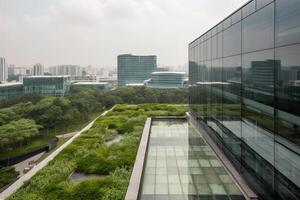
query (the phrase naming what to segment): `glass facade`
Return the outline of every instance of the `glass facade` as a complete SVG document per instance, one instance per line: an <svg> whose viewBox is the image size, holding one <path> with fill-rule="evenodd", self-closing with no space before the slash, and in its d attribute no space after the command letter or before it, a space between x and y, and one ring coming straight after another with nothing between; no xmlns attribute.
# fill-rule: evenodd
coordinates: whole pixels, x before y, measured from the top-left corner
<svg viewBox="0 0 300 200"><path fill-rule="evenodd" d="M7 83L5 84L0 84L0 99L6 99L20 95L24 94L23 93L23 87L22 83Z"/></svg>
<svg viewBox="0 0 300 200"><path fill-rule="evenodd" d="M300 0L253 0L215 26L212 30L217 29L212 35L210 30L189 44L189 70L199 74L189 74L193 81L190 87L190 113L201 123L206 124L206 130L233 163L235 167L261 199L300 199L300 65Z"/></svg>
<svg viewBox="0 0 300 200"><path fill-rule="evenodd" d="M34 76L30 77L24 77L23 79L23 83L24 93L38 93L44 95L60 96L64 96L69 90L70 88L70 84L69 77L67 76Z"/></svg>
<svg viewBox="0 0 300 200"><path fill-rule="evenodd" d="M156 56L137 56L129 54L125 54L123 55L119 55L118 58L118 87L125 86L128 84L140 84L151 77L151 73L155 71L157 67Z"/></svg>
<svg viewBox="0 0 300 200"><path fill-rule="evenodd" d="M145 81L145 85L148 87L153 88L180 88L184 87L186 82L187 82L186 73L184 72L153 72L150 79Z"/></svg>

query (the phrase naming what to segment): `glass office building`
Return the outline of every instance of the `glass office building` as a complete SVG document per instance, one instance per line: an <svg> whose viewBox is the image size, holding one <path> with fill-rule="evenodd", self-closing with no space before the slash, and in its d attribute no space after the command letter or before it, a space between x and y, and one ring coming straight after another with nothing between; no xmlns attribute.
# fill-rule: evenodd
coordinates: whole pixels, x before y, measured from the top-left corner
<svg viewBox="0 0 300 200"><path fill-rule="evenodd" d="M118 58L118 87L125 86L129 84L140 84L151 77L151 73L155 71L157 67L156 56L138 56L129 54L125 54L123 55L119 55Z"/></svg>
<svg viewBox="0 0 300 200"><path fill-rule="evenodd" d="M260 199L300 199L300 79L300 0L252 0L221 22L189 44L189 67L191 83L190 89L190 112L205 129L212 139L216 142L247 182L258 195Z"/></svg>
<svg viewBox="0 0 300 200"><path fill-rule="evenodd" d="M23 79L23 83L24 93L38 93L44 95L59 96L63 96L69 91L70 87L70 77L68 76L32 76L30 77L24 77Z"/></svg>
<svg viewBox="0 0 300 200"><path fill-rule="evenodd" d="M23 84L19 82L15 82L17 83L10 83L0 84L0 99L6 99L21 95L23 94Z"/></svg>
<svg viewBox="0 0 300 200"><path fill-rule="evenodd" d="M171 72L165 71L163 72L153 72L150 79L145 81L145 83L146 87L153 88L180 88L184 87L187 81L186 74L185 72Z"/></svg>

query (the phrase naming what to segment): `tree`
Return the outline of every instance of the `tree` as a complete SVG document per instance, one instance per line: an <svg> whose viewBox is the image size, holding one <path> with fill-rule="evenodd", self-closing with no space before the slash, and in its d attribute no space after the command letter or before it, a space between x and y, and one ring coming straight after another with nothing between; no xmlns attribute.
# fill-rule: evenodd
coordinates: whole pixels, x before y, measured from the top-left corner
<svg viewBox="0 0 300 200"><path fill-rule="evenodd" d="M10 145L14 145L18 144L19 146L23 146L24 141L25 141L29 142L31 138L37 135L38 135L40 126L36 124L34 120L26 119L19 119L21 120L14 121L2 126L0 126L0 141L1 145L0 145L2 149L6 146Z"/></svg>

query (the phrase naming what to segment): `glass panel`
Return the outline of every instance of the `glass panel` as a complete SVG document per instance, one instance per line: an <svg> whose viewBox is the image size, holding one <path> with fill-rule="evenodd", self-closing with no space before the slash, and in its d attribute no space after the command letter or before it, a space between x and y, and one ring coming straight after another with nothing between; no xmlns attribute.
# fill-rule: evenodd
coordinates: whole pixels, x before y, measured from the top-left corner
<svg viewBox="0 0 300 200"><path fill-rule="evenodd" d="M259 9L263 7L272 2L274 1L272 0L256 0L257 2L257 9Z"/></svg>
<svg viewBox="0 0 300 200"><path fill-rule="evenodd" d="M204 41L203 46L203 55L204 61L207 60L207 43L208 42Z"/></svg>
<svg viewBox="0 0 300 200"><path fill-rule="evenodd" d="M272 48L274 45L274 36L273 38L274 32L274 4L271 4L261 10L258 11L252 15L243 20L242 31L243 37L242 35L242 40L243 52L248 52L265 49Z"/></svg>
<svg viewBox="0 0 300 200"><path fill-rule="evenodd" d="M212 42L211 44L212 40L211 42L212 39L208 39L206 43L207 45L207 60L211 60L212 52Z"/></svg>
<svg viewBox="0 0 300 200"><path fill-rule="evenodd" d="M242 89L243 93L242 106L242 134L243 140L252 150L243 151L242 158L245 166L249 169L259 177L261 182L266 189L266 194L262 194L260 195L273 196L274 187L274 168L271 166L274 165L274 74L274 50L268 50L252 53L242 55Z"/></svg>
<svg viewBox="0 0 300 200"><path fill-rule="evenodd" d="M276 23L275 38L276 46L278 46L295 43L299 43L300 41L300 1L298 0L277 0L276 3L276 14L275 19Z"/></svg>
<svg viewBox="0 0 300 200"><path fill-rule="evenodd" d="M275 51L276 66L277 72L276 90L277 102L277 106L278 110L277 115L279 121L277 126L278 130L278 134L289 140L294 143L300 145L300 129L297 127L300 127L300 63L300 45L296 45L287 47L277 48Z"/></svg>
<svg viewBox="0 0 300 200"><path fill-rule="evenodd" d="M222 31L223 29L223 24L222 21L219 25L218 23L218 33Z"/></svg>
<svg viewBox="0 0 300 200"><path fill-rule="evenodd" d="M223 125L227 128L237 137L241 138L241 126L240 122L241 110L241 56L228 57L223 59L223 72L222 76L223 86L223 100L222 98L223 104Z"/></svg>
<svg viewBox="0 0 300 200"><path fill-rule="evenodd" d="M222 82L223 93L222 94L222 122L221 120L222 125L219 127L222 127L222 134L221 136L224 142L223 148L230 152L230 157L235 163L237 169L240 169L241 147L242 142L240 141L241 136L241 55L237 56L229 57L223 59Z"/></svg>
<svg viewBox="0 0 300 200"><path fill-rule="evenodd" d="M238 11L232 15L232 24L239 22L241 19L241 10Z"/></svg>
<svg viewBox="0 0 300 200"><path fill-rule="evenodd" d="M212 30L212 36L216 35L217 33L217 26L215 26Z"/></svg>
<svg viewBox="0 0 300 200"><path fill-rule="evenodd" d="M215 120L220 120L221 122L222 114L222 59L212 60L211 75L210 74L211 80L210 78L211 85L211 110L212 118Z"/></svg>
<svg viewBox="0 0 300 200"><path fill-rule="evenodd" d="M239 54L241 53L241 23L239 22L223 32L224 33L223 38L223 55L224 57L227 56Z"/></svg>
<svg viewBox="0 0 300 200"><path fill-rule="evenodd" d="M242 193L235 184L234 180L229 175L224 168L214 152L206 143L202 136L187 121L181 120L161 120L152 120L149 142L143 175L143 181L139 197L140 200L169 199L225 199L235 199L244 200Z"/></svg>
<svg viewBox="0 0 300 200"><path fill-rule="evenodd" d="M223 28L224 30L228 28L230 25L231 27L231 17L227 18L223 23Z"/></svg>
<svg viewBox="0 0 300 200"><path fill-rule="evenodd" d="M212 37L212 59L216 59L217 57L217 49L218 51L217 46L217 35L216 35Z"/></svg>
<svg viewBox="0 0 300 200"><path fill-rule="evenodd" d="M253 1L249 3L245 6L242 8L242 17L244 18L248 16L254 12L255 12L255 0L253 0Z"/></svg>
<svg viewBox="0 0 300 200"><path fill-rule="evenodd" d="M203 45L205 44L201 43L200 44L200 61L203 61L204 59L204 52Z"/></svg>
<svg viewBox="0 0 300 200"><path fill-rule="evenodd" d="M217 37L217 42L218 48L217 53L217 57L220 58L223 56L223 36L222 38L223 33L222 32L218 34Z"/></svg>

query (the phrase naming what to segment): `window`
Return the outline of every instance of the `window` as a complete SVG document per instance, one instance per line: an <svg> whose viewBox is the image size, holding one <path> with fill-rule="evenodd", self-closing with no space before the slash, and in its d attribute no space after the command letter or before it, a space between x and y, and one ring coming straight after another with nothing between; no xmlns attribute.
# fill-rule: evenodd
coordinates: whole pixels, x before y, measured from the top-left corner
<svg viewBox="0 0 300 200"><path fill-rule="evenodd" d="M240 21L241 19L241 10L238 11L232 15L232 24L234 24Z"/></svg>
<svg viewBox="0 0 300 200"><path fill-rule="evenodd" d="M218 34L217 37L217 47L218 45L217 53L217 57L220 58L223 56L223 38L222 37L223 33L222 32Z"/></svg>
<svg viewBox="0 0 300 200"><path fill-rule="evenodd" d="M272 0L257 0L257 9L259 9L263 7L272 2L274 1Z"/></svg>
<svg viewBox="0 0 300 200"><path fill-rule="evenodd" d="M241 23L239 22L223 32L224 33L223 38L223 56L227 56L239 54L241 53Z"/></svg>
<svg viewBox="0 0 300 200"><path fill-rule="evenodd" d="M291 46L278 48L275 51L276 70L277 74L276 89L277 102L278 114L278 118L283 122L285 122L280 125L282 126L279 134L293 142L300 144L294 135L299 135L300 133L299 129L295 128L300 126L300 91L298 85L300 81L298 76L300 72L300 45L295 45ZM282 114L281 115L282 111L290 113L290 115L286 115Z"/></svg>
<svg viewBox="0 0 300 200"><path fill-rule="evenodd" d="M231 26L231 16L226 19L225 20L223 23L223 28L224 30Z"/></svg>
<svg viewBox="0 0 300 200"><path fill-rule="evenodd" d="M242 33L243 34L242 39L243 52L248 52L265 49L272 48L274 45L274 36L273 38L274 32L274 4L271 4L261 10L258 11L252 15L243 20Z"/></svg>
<svg viewBox="0 0 300 200"><path fill-rule="evenodd" d="M218 58L217 57L217 49L218 51L217 46L217 35L216 35L212 37L212 59Z"/></svg>
<svg viewBox="0 0 300 200"><path fill-rule="evenodd" d="M242 8L242 17L244 18L255 12L255 0L253 0L253 1L249 3Z"/></svg>
<svg viewBox="0 0 300 200"><path fill-rule="evenodd" d="M275 35L275 40L276 46L280 46L295 43L299 43L300 41L300 1L298 0L277 0L276 2L276 6L275 10L276 14L275 19L276 26Z"/></svg>
<svg viewBox="0 0 300 200"><path fill-rule="evenodd" d="M243 86L244 97L248 98L254 101L267 105L268 106L264 106L259 104L255 104L255 106L262 106L258 109L265 109L264 111L268 113L269 111L269 106L273 107L274 85L274 56L273 54L274 50L267 50L265 51L261 51L247 54L243 54L242 58Z"/></svg>

